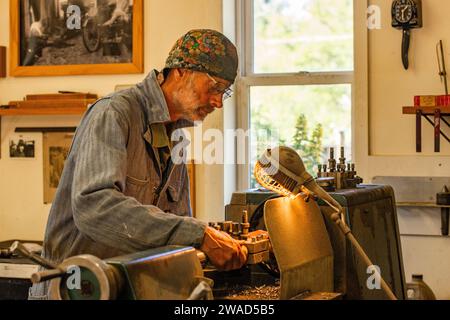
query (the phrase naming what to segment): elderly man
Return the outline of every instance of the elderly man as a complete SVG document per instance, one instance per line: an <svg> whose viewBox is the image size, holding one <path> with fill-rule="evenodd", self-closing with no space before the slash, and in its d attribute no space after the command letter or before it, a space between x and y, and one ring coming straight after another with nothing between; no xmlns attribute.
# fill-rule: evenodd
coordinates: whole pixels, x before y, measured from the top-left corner
<svg viewBox="0 0 450 320"><path fill-rule="evenodd" d="M179 39L171 51L162 72L152 71L143 82L130 89L105 97L92 106L83 119L76 133L49 217L44 244L43 256L56 264L73 255L91 254L101 258L106 258L166 245L183 245L198 248L206 254L211 262L220 269L228 270L241 268L245 264L247 256L246 248L226 234L210 228L204 223L191 217L188 176L185 164L173 161L171 151L174 147L169 138L174 130L193 125L193 121L203 121L213 110L222 108L224 95L228 95L237 74L238 60L235 46L222 34L213 30L192 30ZM32 287L29 299L46 299L48 283Z"/></svg>

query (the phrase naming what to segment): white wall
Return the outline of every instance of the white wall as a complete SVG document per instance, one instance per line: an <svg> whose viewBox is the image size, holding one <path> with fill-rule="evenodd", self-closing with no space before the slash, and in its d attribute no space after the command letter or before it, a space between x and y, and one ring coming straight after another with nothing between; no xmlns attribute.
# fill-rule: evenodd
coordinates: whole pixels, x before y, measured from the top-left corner
<svg viewBox="0 0 450 320"><path fill-rule="evenodd" d="M438 176L447 177L450 173L450 145L442 138L441 143L442 153L434 154L433 127L426 123L423 124L423 154L415 153L415 116L402 114L402 106L413 105L413 96L421 94L443 94L444 90L437 73L436 45L439 39L443 40L446 47L446 59L450 62L450 22L445 16L450 9L450 2L445 0L423 0L424 28L412 31L412 40L410 52L410 70L404 71L401 61L401 31L391 28L390 8L392 1L380 0L373 0L368 3L381 7L381 29L368 31L365 27L365 12L367 1L355 1L358 14L356 28L356 50L357 54L355 90L355 138L356 162L359 168L359 173L368 181L377 176ZM402 236L403 257L405 266L406 278L410 282L412 273L422 273L427 281L440 299L450 299L450 275L444 270L450 270L450 239L441 237L419 236ZM438 215L431 217L425 213L413 220L403 213L400 233L407 234L413 226L425 226L429 219L439 219ZM449 128L443 128L444 132L450 133ZM427 230L423 229L421 234L427 235ZM440 225L440 221L433 221L435 225ZM417 224L417 218L423 222Z"/></svg>
<svg viewBox="0 0 450 320"><path fill-rule="evenodd" d="M64 77L13 78L0 79L0 104L6 104L12 100L22 99L26 94L41 93L52 93L62 90L90 92L102 95L112 92L117 84L133 84L141 81L151 69L162 69L167 54L177 39L188 30L195 28L205 28L222 29L222 0L144 0L144 41L145 73L136 75L76 76ZM36 140L36 158L32 160L9 160L8 151L9 140L16 127L76 126L80 118L76 116L64 117L2 117L1 145L2 157L0 161L0 241L15 238L33 240L43 239L49 207L43 204L42 134L29 135ZM197 171L197 216L207 221L210 213L215 213L217 220L223 210L223 187L217 179L211 179L212 174L223 173L223 168L212 168L200 165ZM2 24L0 30L0 45L9 47L9 1L1 0L0 5L0 20ZM205 122L205 127L222 127L222 111L217 111L212 117Z"/></svg>

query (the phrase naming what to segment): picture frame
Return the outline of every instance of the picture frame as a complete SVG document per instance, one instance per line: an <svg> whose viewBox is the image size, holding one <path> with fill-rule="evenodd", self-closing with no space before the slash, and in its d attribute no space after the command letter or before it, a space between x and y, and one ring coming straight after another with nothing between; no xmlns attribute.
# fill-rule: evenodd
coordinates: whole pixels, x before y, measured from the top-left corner
<svg viewBox="0 0 450 320"><path fill-rule="evenodd" d="M10 159L35 159L35 140L27 136L21 135L12 135L9 140L9 155Z"/></svg>
<svg viewBox="0 0 450 320"><path fill-rule="evenodd" d="M10 75L15 77L118 74L144 73L143 53L143 0L118 0L115 6L108 5L108 0L42 0L10 0Z"/></svg>
<svg viewBox="0 0 450 320"><path fill-rule="evenodd" d="M58 187L63 170L75 133L69 132L45 132L43 135L43 162L44 184L44 204L50 204L52 203Z"/></svg>

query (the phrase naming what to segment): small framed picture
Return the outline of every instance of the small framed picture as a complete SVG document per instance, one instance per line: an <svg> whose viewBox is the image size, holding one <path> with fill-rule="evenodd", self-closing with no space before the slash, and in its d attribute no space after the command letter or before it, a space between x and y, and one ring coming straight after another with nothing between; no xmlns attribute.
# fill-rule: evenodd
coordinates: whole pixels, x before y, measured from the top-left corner
<svg viewBox="0 0 450 320"><path fill-rule="evenodd" d="M53 202L53 199L59 184L64 167L72 142L75 133L52 132L48 132L43 134L43 156L44 164L43 162L44 170L44 203L49 204Z"/></svg>
<svg viewBox="0 0 450 320"><path fill-rule="evenodd" d="M19 138L13 139L10 140L9 149L10 157L13 158L35 158L35 142L36 141L27 139L21 136Z"/></svg>

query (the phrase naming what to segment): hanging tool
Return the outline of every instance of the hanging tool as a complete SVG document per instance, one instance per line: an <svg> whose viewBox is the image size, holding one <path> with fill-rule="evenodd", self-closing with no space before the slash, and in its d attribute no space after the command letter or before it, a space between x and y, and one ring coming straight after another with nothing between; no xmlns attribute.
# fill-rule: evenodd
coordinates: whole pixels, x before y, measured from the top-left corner
<svg viewBox="0 0 450 320"><path fill-rule="evenodd" d="M445 94L448 95L448 87L447 76L445 60L443 44L443 40L440 40L436 47L437 59L438 59L439 75L441 79L441 82L444 82L445 90Z"/></svg>

